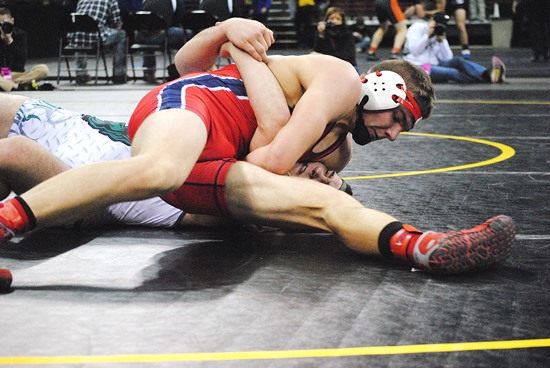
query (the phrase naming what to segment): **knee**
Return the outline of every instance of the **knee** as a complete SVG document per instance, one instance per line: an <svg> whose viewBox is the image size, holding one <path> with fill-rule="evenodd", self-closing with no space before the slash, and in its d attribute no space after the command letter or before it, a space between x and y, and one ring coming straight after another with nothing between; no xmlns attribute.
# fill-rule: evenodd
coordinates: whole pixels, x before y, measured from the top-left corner
<svg viewBox="0 0 550 368"><path fill-rule="evenodd" d="M49 74L49 67L45 64L40 64L35 66L30 70L34 72L39 76L37 78L43 79L47 77Z"/></svg>
<svg viewBox="0 0 550 368"><path fill-rule="evenodd" d="M117 44L121 44L125 45L127 41L127 34L125 30L121 29L116 32L114 38L115 42L113 43Z"/></svg>
<svg viewBox="0 0 550 368"><path fill-rule="evenodd" d="M11 138L0 139L0 172L10 171L14 168L18 167L20 162L24 159L27 155L25 148L29 142L28 138L20 136L9 137Z"/></svg>
<svg viewBox="0 0 550 368"><path fill-rule="evenodd" d="M134 166L134 171L132 178L136 186L140 187L157 195L162 195L172 192L180 187L185 180L186 176L182 175L179 165L174 161L169 159L159 160L154 158L148 159L142 159L139 160L140 164Z"/></svg>

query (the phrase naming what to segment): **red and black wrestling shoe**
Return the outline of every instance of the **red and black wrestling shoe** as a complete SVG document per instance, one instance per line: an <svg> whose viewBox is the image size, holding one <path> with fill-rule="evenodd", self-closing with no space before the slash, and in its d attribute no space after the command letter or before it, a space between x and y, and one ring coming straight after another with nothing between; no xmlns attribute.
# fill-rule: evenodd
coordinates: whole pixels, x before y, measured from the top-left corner
<svg viewBox="0 0 550 368"><path fill-rule="evenodd" d="M403 225L403 229L396 234L392 246L393 253L398 259L409 262L414 266L434 274L443 275L459 274L487 269L504 261L509 255L513 246L515 235L515 225L513 219L504 215L499 215L474 228L466 230L443 232L421 232L409 225Z"/></svg>

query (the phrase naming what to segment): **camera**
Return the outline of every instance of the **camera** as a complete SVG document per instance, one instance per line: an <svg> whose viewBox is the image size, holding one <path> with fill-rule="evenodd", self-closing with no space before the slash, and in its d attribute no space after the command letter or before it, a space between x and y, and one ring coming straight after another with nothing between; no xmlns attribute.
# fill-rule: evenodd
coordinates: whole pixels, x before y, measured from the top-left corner
<svg viewBox="0 0 550 368"><path fill-rule="evenodd" d="M449 16L444 13L437 13L433 15L433 20L434 20L436 24L434 28L434 34L437 36L443 36L446 32L446 26L449 20Z"/></svg>
<svg viewBox="0 0 550 368"><path fill-rule="evenodd" d="M12 33L14 28L13 24L7 21L3 21L1 22L0 23L0 28L4 34L10 34Z"/></svg>
<svg viewBox="0 0 550 368"><path fill-rule="evenodd" d="M446 32L446 26L443 24L436 24L434 28L434 34L437 36L443 36Z"/></svg>
<svg viewBox="0 0 550 368"><path fill-rule="evenodd" d="M344 29L345 25L341 24L341 25L333 23L334 22L328 21L326 23L326 29L329 33L334 34L338 33Z"/></svg>

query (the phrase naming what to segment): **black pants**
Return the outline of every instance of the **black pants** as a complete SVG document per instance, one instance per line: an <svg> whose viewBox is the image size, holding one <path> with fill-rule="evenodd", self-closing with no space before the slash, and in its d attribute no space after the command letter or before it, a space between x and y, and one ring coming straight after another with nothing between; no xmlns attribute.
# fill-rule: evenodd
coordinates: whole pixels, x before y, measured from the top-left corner
<svg viewBox="0 0 550 368"><path fill-rule="evenodd" d="M548 59L549 40L550 22L550 2L547 0L526 0L526 9L525 9L528 20L530 33L531 44L535 58L541 57Z"/></svg>
<svg viewBox="0 0 550 368"><path fill-rule="evenodd" d="M309 5L307 6L297 7L295 18L295 24L298 40L299 46L304 47L313 47L313 41L314 29L313 22L315 14L315 7Z"/></svg>

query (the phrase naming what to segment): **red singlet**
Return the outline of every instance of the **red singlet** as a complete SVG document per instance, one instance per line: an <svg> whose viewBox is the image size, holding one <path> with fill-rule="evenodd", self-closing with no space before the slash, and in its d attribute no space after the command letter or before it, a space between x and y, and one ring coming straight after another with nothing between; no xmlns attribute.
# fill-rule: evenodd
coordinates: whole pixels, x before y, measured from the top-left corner
<svg viewBox="0 0 550 368"><path fill-rule="evenodd" d="M193 73L159 86L151 91L140 101L130 120L128 131L131 140L141 124L149 115L164 109L179 108L194 112L202 119L207 129L208 137L205 147L196 164L186 181L179 189L162 198L172 205L190 213L229 216L226 205L224 188L225 178L230 167L238 160L244 159L249 150L249 144L257 126L256 119L247 97L243 82L235 65L231 65L210 73Z"/></svg>

